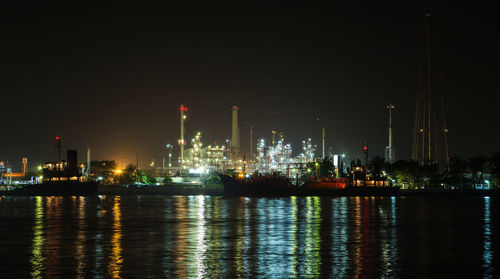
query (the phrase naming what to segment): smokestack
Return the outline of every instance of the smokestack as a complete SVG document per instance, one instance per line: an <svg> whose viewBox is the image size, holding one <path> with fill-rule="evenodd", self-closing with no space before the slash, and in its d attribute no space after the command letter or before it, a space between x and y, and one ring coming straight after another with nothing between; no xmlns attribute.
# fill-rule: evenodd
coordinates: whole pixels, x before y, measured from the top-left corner
<svg viewBox="0 0 500 279"><path fill-rule="evenodd" d="M25 157L22 158L23 170L23 176L25 176L26 175L28 166L27 167L28 161L26 160L29 160Z"/></svg>
<svg viewBox="0 0 500 279"><path fill-rule="evenodd" d="M88 146L87 151L87 177L90 177L91 171L91 150L90 146Z"/></svg>
<svg viewBox="0 0 500 279"><path fill-rule="evenodd" d="M249 137L250 143L250 159L254 158L253 157L253 125L250 125Z"/></svg>
<svg viewBox="0 0 500 279"><path fill-rule="evenodd" d="M232 132L231 145L231 149L233 157L232 159L234 160L238 160L239 156L239 137L238 116L238 106L232 106Z"/></svg>
<svg viewBox="0 0 500 279"><path fill-rule="evenodd" d="M325 128L323 128L322 131L322 157L324 160L325 156Z"/></svg>

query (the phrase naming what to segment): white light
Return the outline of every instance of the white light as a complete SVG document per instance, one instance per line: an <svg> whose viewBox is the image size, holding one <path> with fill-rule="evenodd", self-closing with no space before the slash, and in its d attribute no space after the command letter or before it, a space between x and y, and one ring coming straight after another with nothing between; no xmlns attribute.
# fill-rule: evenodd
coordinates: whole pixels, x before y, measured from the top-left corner
<svg viewBox="0 0 500 279"><path fill-rule="evenodd" d="M194 169L195 168L189 169L189 173L200 174L204 173L208 173L209 172L207 168L206 170L204 167L201 167Z"/></svg>

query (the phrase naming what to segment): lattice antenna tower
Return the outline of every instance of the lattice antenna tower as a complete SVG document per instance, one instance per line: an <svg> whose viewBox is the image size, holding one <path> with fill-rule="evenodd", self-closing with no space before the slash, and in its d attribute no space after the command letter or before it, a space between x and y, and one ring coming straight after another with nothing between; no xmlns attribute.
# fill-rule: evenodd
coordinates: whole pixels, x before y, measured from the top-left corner
<svg viewBox="0 0 500 279"><path fill-rule="evenodd" d="M443 96L439 93L437 81L439 80L436 59L436 46L430 12L426 12L423 36L423 43L419 75L419 84L417 94L415 114L413 146L412 151L412 159L416 161L423 166L437 164L442 169L448 169L449 162L448 161L447 130L445 125Z"/></svg>

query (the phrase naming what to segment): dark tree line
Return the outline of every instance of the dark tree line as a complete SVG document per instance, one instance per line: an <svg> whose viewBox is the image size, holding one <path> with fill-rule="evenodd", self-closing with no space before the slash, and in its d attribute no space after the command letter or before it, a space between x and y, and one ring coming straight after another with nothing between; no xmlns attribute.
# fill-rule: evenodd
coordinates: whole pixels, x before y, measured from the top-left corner
<svg viewBox="0 0 500 279"><path fill-rule="evenodd" d="M414 161L399 160L391 164L387 163L382 157L378 156L372 157L367 167L372 176L377 177L383 176L383 172L390 179L395 181L406 188L445 188L466 189L475 187L475 185L487 184L489 183L492 188L496 188L500 187L500 153L496 153L489 157L481 155L472 157L467 160L456 157L450 158L450 164L449 169L441 168L436 165L431 165L421 166L418 162Z"/></svg>

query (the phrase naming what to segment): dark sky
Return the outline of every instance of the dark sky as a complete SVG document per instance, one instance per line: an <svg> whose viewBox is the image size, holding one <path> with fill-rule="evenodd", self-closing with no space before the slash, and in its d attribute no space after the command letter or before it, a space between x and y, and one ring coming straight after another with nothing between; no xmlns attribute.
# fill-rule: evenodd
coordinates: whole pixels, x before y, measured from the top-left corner
<svg viewBox="0 0 500 279"><path fill-rule="evenodd" d="M309 137L319 146L322 126L326 128L328 146L332 146L335 152L345 152L354 157L361 157L361 145L368 140L372 154L382 154L387 141L387 103L394 103L394 141L397 159L409 159L410 155L424 12L429 6L414 1L333 3L323 6L269 2L265 4L215 4L207 1L183 6L144 7L124 6L60 6L49 4L4 8L0 12L2 38L0 42L0 81L2 124L0 143L0 160L8 161L17 169L23 156L27 156L31 164L56 158L54 138L61 135L64 148L76 148L83 160L87 144L92 146L94 159L115 159L119 162L135 162L135 153L139 152L141 166L154 159L160 163L165 143L175 143L178 138L178 105L183 104L189 107L186 135L188 140L200 129L204 143L221 142L230 135L230 109L233 104L240 107L241 144L244 151L248 150L248 126L253 124L255 139L262 137L270 138L272 128L280 129L297 153L300 141ZM466 157L499 151L499 60L498 19L491 7L447 1L431 6L436 32L439 68L442 78L439 89L445 96L450 155Z"/></svg>

